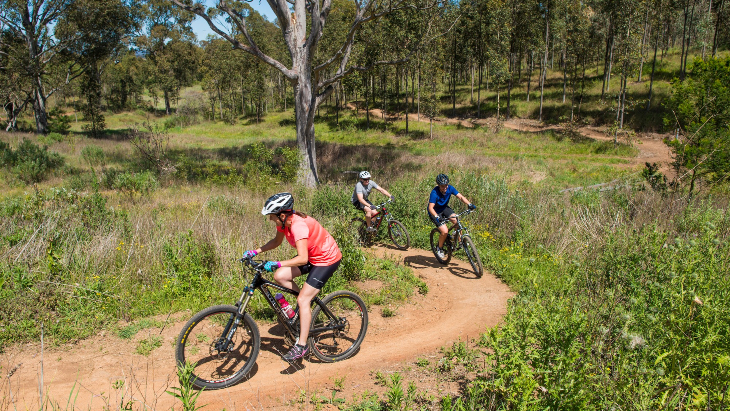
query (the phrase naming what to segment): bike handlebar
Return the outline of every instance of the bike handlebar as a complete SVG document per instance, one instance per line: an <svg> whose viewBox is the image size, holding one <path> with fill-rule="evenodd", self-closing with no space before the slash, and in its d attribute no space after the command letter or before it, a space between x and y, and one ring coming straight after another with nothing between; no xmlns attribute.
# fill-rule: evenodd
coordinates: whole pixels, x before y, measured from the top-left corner
<svg viewBox="0 0 730 411"><path fill-rule="evenodd" d="M468 209L464 211L463 212L456 215L455 218L459 218L463 215L467 215L477 210L475 209L472 210Z"/></svg>
<svg viewBox="0 0 730 411"><path fill-rule="evenodd" d="M372 208L376 209L376 210L381 208L387 204L391 203L393 201L392 199L388 199L388 200L380 204L372 206Z"/></svg>
<svg viewBox="0 0 730 411"><path fill-rule="evenodd" d="M238 260L240 262L249 266L255 270L258 271L262 272L264 271L263 267L266 261L262 260L255 260L254 261L253 256L245 256Z"/></svg>

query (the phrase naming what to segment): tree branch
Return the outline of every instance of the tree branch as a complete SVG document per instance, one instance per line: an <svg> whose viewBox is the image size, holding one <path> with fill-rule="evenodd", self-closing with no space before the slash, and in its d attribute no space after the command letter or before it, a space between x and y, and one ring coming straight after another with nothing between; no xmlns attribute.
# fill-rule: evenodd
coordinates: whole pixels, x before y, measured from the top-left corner
<svg viewBox="0 0 730 411"><path fill-rule="evenodd" d="M322 88L327 87L335 83L350 74L357 71L367 71L377 66L388 65L395 65L404 63L409 61L411 53L407 58L400 59L396 60L382 61L375 62L367 66L352 66L345 71L344 72L340 72L329 79L321 82L317 86L317 90Z"/></svg>
<svg viewBox="0 0 730 411"><path fill-rule="evenodd" d="M323 87L326 87L340 80L346 76L356 71L366 71L371 69L374 67L384 65L395 65L404 63L410 60L413 55L425 45L436 39L445 35L453 29L460 17L457 17L449 28L449 29L422 42L405 57L397 60L381 61L375 62L367 66L353 66L346 70L345 69L351 48L351 46L346 50L337 73L329 79L318 83L316 90L318 90Z"/></svg>
<svg viewBox="0 0 730 411"><path fill-rule="evenodd" d="M179 0L170 0L178 6L189 12L196 14L205 20L213 31L232 44L234 48L242 50L260 59L271 66L275 68L292 81L297 81L298 74L289 69L277 60L264 53L252 43L253 47L243 44L233 37L221 30L203 10L201 4L196 4L192 6L186 5ZM237 20L239 19L234 19L241 29L241 24ZM246 34L245 29L243 34Z"/></svg>
<svg viewBox="0 0 730 411"><path fill-rule="evenodd" d="M314 68L312 72L316 73L326 68L342 56L348 54L354 41L354 37L358 29L365 23L383 16L389 13L406 8L407 7L399 7L405 0L400 0L392 7L380 13L374 13L367 17L364 16L369 10L374 0L370 0L365 4L363 8L359 8L359 2L355 2L358 7L355 19L352 24L346 38L344 43L340 48L330 59Z"/></svg>

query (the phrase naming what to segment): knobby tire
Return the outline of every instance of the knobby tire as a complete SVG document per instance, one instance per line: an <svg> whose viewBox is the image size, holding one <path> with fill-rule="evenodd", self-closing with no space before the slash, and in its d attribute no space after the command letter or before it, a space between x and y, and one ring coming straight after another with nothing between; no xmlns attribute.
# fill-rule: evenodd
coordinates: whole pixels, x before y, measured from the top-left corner
<svg viewBox="0 0 730 411"><path fill-rule="evenodd" d="M396 220L390 220L388 224L388 229L390 237L393 242L398 249L404 250L408 249L410 245L410 237L404 225L400 221Z"/></svg>
<svg viewBox="0 0 730 411"><path fill-rule="evenodd" d="M466 235L462 238L462 243L464 251L468 258L473 270L477 276L477 277L481 277L483 273L483 267L477 250L470 236Z"/></svg>
<svg viewBox="0 0 730 411"><path fill-rule="evenodd" d="M205 309L196 314L183 328L177 339L175 354L178 366L184 365L186 361L194 365L191 381L197 388L212 389L220 389L234 385L248 376L256 361L260 348L261 339L257 325L248 313L244 313L228 347L216 348L216 342L225 337L223 333L225 327L229 320L237 314L237 307L226 305L217 305Z"/></svg>
<svg viewBox="0 0 730 411"><path fill-rule="evenodd" d="M312 314L312 324L311 328L313 333L308 339L310 351L320 360L324 362L334 362L344 360L354 355L358 350L366 335L368 324L368 316L365 304L359 296L349 291L341 290L333 293L325 297L322 302L337 319L329 318L320 305L315 305ZM314 333L317 328L332 327L332 329ZM341 327L334 328L337 324Z"/></svg>

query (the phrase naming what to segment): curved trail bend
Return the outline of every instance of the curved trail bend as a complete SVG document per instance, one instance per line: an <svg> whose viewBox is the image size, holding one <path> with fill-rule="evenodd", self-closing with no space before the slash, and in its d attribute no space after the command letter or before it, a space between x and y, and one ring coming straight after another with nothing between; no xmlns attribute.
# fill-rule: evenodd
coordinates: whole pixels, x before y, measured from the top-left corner
<svg viewBox="0 0 730 411"><path fill-rule="evenodd" d="M663 142L665 137L671 137L671 135L652 133L637 133L637 137L633 139L632 145L639 150L639 154L630 160L629 167L635 167L644 168L646 162L659 164L659 170L666 174L672 172L670 165L672 161L671 149ZM563 130L563 125L546 125L534 119L511 118L503 122L504 127L516 131L536 133L552 130ZM467 128L472 128L476 125L483 126L492 126L496 123L494 118L479 119L439 117L433 121L438 124L455 125L460 125ZM583 137L601 141L613 141L613 137L608 135L606 127L588 126L581 126L576 131ZM419 117L416 113L409 113L408 117L410 121L429 122L424 116ZM380 119L384 118L382 110L371 107L370 111L372 116ZM392 120L404 120L404 115L387 114L387 119ZM352 103L348 103L347 107L354 111L356 106Z"/></svg>
<svg viewBox="0 0 730 411"><path fill-rule="evenodd" d="M378 256L389 256L400 263L413 267L414 273L428 283L429 291L426 296L415 294L407 304L393 308L397 315L387 318L381 316L381 307L369 307L369 328L361 349L354 357L339 363L329 364L318 363L315 357L291 367L279 358L279 353L286 351L281 331L277 325L258 323L262 338L261 351L250 379L233 387L216 391L203 391L198 400L198 405L207 404L206 409L243 410L269 408L298 408L303 405L295 402L303 389L310 394L318 389L322 395L335 378L344 378L344 393L338 397L350 398L351 394L375 389L371 370L394 369L405 362L411 362L422 356L433 355L439 348L459 340L471 339L498 323L506 312L507 301L513 295L505 284L488 272L481 278L475 278L468 263L454 260L447 266L439 265L429 251L414 249L400 251L385 245L371 249ZM173 345L178 333L192 313L179 313L172 316L177 320L163 329L155 328L140 331L132 341L102 334L69 346L45 349L43 353L43 377L44 395L65 409L67 402L79 409L99 410L104 408L119 409L119 403L134 400L134 409L167 409L179 403L164 391L179 385L175 377ZM0 356L0 409L38 409L41 356L39 343L10 348ZM163 344L146 357L135 353L139 340L160 335ZM365 289L384 286L376 281L359 284Z"/></svg>

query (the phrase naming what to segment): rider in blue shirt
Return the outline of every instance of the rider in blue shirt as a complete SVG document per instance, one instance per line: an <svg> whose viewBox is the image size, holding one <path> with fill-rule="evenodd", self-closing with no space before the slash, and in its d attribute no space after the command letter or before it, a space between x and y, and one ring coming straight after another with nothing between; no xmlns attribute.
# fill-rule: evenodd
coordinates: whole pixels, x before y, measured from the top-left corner
<svg viewBox="0 0 730 411"><path fill-rule="evenodd" d="M449 230L445 224L448 219L452 224L456 224L455 212L449 206L449 201L452 195L468 206L472 210L477 208L453 187L449 182L448 176L444 174L439 174L436 179L437 186L431 191L427 208L427 212L431 220L439 230L440 233L438 247L436 253L440 259L446 258L442 248Z"/></svg>

